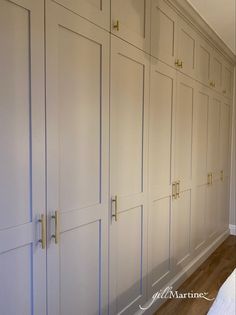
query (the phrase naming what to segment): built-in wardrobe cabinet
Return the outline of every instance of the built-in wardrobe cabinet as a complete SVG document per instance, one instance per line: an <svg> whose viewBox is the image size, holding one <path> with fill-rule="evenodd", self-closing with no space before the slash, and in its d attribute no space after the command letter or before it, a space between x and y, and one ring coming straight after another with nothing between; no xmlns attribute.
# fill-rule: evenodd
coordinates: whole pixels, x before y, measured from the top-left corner
<svg viewBox="0 0 236 315"><path fill-rule="evenodd" d="M0 64L0 126L0 151L0 282L6 284L0 291L0 315L56 315L135 314L159 289L181 277L192 268L228 235L229 182L230 172L230 144L233 86L233 65L230 57L206 34L186 18L173 0L68 0L41 0L0 0L0 35L1 41Z"/></svg>

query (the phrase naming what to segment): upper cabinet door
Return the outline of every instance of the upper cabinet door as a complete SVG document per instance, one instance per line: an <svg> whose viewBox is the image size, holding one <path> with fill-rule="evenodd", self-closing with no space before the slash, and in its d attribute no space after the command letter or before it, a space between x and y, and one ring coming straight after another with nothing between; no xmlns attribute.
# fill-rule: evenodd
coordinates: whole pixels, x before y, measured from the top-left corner
<svg viewBox="0 0 236 315"><path fill-rule="evenodd" d="M146 52L150 52L150 0L111 0L111 32L115 35L123 39Z"/></svg>
<svg viewBox="0 0 236 315"><path fill-rule="evenodd" d="M108 100L109 86L109 33L55 3L48 2L46 7L47 43L47 88L46 92L47 108L47 186L48 238L47 266L48 274L48 315L63 314L106 314L107 301L108 265L107 246L108 238L108 146L109 104ZM58 227L55 217L56 210L61 221ZM60 235L60 239L56 244L54 235Z"/></svg>
<svg viewBox="0 0 236 315"><path fill-rule="evenodd" d="M99 26L106 29L107 30L109 30L110 18L110 0L47 0L57 3L75 13L85 18Z"/></svg>
<svg viewBox="0 0 236 315"><path fill-rule="evenodd" d="M151 17L151 55L163 61L171 66L175 66L175 61L177 54L177 37L178 33L177 31L178 17L174 10L173 10L162 0L153 0L152 4Z"/></svg>
<svg viewBox="0 0 236 315"><path fill-rule="evenodd" d="M28 315L46 315L46 236L42 228L45 218L45 131L44 74L44 1L18 0L0 0L0 39L1 43L0 62L0 124L1 128L0 137L0 232L0 277L1 281L0 298L0 314L5 315L23 314Z"/></svg>
<svg viewBox="0 0 236 315"><path fill-rule="evenodd" d="M210 83L213 88L218 92L222 93L222 89L223 73L223 57L215 50L214 50L212 55L211 62L211 81Z"/></svg>
<svg viewBox="0 0 236 315"><path fill-rule="evenodd" d="M207 85L208 86L210 85L211 77L211 72L210 74L211 66L211 61L213 50L213 48L209 43L199 36L197 41L197 45L196 64L196 76L199 81Z"/></svg>
<svg viewBox="0 0 236 315"><path fill-rule="evenodd" d="M224 60L223 67L223 77L222 92L224 95L230 98L234 97L233 96L233 84L234 76L233 71L234 71L232 66L230 66L230 64L225 61Z"/></svg>
<svg viewBox="0 0 236 315"><path fill-rule="evenodd" d="M196 75L196 61L197 35L195 31L190 26L190 25L181 18L179 18L178 25L178 50L177 59L179 60L179 64L178 68L183 72L188 75L194 78Z"/></svg>

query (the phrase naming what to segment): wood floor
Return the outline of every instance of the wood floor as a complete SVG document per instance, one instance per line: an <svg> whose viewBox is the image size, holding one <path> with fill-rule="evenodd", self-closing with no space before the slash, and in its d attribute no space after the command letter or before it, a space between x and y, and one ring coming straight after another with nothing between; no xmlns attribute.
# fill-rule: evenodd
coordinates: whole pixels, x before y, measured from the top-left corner
<svg viewBox="0 0 236 315"><path fill-rule="evenodd" d="M208 297L216 297L218 291L220 287L236 266L236 236L229 236L201 266L193 273L191 277L182 284L178 290L178 292L196 292L209 292ZM206 315L212 303L204 299L170 299L161 306L161 308L153 315Z"/></svg>

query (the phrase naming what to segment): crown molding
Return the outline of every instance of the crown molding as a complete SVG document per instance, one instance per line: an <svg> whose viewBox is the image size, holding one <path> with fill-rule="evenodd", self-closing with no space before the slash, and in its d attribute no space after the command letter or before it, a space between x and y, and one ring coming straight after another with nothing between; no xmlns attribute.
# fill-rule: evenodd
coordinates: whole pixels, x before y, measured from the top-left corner
<svg viewBox="0 0 236 315"><path fill-rule="evenodd" d="M167 3L181 16L197 30L203 36L218 50L226 57L231 64L236 65L236 56L224 42L218 35L200 15L191 5L187 0L163 0Z"/></svg>

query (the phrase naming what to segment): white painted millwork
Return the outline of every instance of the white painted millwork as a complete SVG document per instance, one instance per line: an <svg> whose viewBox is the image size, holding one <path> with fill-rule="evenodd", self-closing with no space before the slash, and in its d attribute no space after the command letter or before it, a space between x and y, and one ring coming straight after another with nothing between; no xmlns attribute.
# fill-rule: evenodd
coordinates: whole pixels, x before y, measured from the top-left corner
<svg viewBox="0 0 236 315"><path fill-rule="evenodd" d="M108 33L76 15L49 1L46 8L47 44L47 200L48 222L48 255L47 259L48 315L97 314L107 313L108 291L108 190L108 125L109 109L108 105L109 79L109 38ZM56 245L52 236L55 232L55 220L51 217L55 211L59 211L60 231L60 242Z"/></svg>
<svg viewBox="0 0 236 315"><path fill-rule="evenodd" d="M45 0L0 0L0 33L1 41L0 64L0 142L1 146L0 159L0 281L0 295L1 315L98 315L134 314L159 290L168 284L178 285L228 236L231 125L233 88L233 58L226 47L183 0ZM146 314L152 314L161 302L157 302Z"/></svg>
<svg viewBox="0 0 236 315"><path fill-rule="evenodd" d="M32 315L46 315L46 250L39 241L42 237L40 219L41 215L45 215L45 172L44 97L44 35L43 31L44 19L43 1L18 0L14 1L2 0L0 4L0 35L1 41L0 64L1 71L0 80L0 124L1 128L0 137L1 152L0 157L0 177L1 181L0 198L0 301L1 315L13 315L17 314Z"/></svg>

